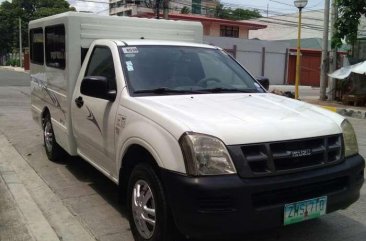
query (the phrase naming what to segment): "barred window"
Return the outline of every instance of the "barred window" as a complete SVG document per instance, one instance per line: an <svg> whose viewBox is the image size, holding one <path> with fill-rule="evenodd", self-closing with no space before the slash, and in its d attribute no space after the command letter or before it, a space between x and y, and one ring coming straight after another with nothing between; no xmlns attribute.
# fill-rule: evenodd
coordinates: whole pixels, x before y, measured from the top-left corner
<svg viewBox="0 0 366 241"><path fill-rule="evenodd" d="M35 29L31 29L30 32L30 58L32 63L37 64L43 65L44 63L44 46L43 33L43 29L41 28L37 28Z"/></svg>
<svg viewBox="0 0 366 241"><path fill-rule="evenodd" d="M64 25L56 25L54 26L49 26L45 28L45 32L46 54L46 62L47 66L61 69L65 69L65 29Z"/></svg>
<svg viewBox="0 0 366 241"><path fill-rule="evenodd" d="M220 36L224 37L228 37L239 38L239 27L237 26L231 26L221 25L220 28Z"/></svg>

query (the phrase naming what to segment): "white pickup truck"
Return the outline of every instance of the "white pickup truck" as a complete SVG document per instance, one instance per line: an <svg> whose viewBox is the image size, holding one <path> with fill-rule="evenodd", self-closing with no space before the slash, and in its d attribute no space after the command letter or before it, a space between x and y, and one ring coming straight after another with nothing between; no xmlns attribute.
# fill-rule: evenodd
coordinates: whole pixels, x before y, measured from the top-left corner
<svg viewBox="0 0 366 241"><path fill-rule="evenodd" d="M101 17L88 14L66 13L30 22L31 82L31 99L33 116L43 129L45 149L50 160L57 160L63 149L70 155L80 156L121 187L121 191L126 192L130 226L136 240L171 241L176 230L188 237L215 237L255 232L312 219L333 211L346 208L358 199L364 179L364 160L358 153L357 141L351 124L341 116L309 104L268 93L242 66L220 48L202 44L202 27L199 23L117 17Z"/></svg>

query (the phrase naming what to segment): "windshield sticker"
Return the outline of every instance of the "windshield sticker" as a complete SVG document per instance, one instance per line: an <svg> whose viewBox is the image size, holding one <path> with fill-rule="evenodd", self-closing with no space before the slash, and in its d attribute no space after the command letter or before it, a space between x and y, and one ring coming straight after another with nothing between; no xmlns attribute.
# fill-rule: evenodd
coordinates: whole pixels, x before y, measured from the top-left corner
<svg viewBox="0 0 366 241"><path fill-rule="evenodd" d="M131 61L126 61L127 70L130 72L130 71L134 71L133 64Z"/></svg>
<svg viewBox="0 0 366 241"><path fill-rule="evenodd" d="M137 55L133 54L125 54L125 57L128 58L133 58Z"/></svg>
<svg viewBox="0 0 366 241"><path fill-rule="evenodd" d="M124 47L126 48L122 48L123 52L123 53L128 54L137 54L138 52L138 51L137 47Z"/></svg>

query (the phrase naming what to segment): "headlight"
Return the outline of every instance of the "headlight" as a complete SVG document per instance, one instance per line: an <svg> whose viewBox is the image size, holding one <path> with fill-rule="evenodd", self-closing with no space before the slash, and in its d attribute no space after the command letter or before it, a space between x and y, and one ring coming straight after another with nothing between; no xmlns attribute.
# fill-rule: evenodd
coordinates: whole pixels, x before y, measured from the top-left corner
<svg viewBox="0 0 366 241"><path fill-rule="evenodd" d="M214 137L201 134L191 133L185 133L180 139L179 141L183 154L185 161L188 174L196 176L203 175L223 175L236 173L235 168L228 152L224 144L219 139Z"/></svg>
<svg viewBox="0 0 366 241"><path fill-rule="evenodd" d="M356 136L353 128L351 124L348 120L344 120L341 125L342 130L343 134L344 141L345 147L345 156L348 157L354 155L358 153L358 146Z"/></svg>

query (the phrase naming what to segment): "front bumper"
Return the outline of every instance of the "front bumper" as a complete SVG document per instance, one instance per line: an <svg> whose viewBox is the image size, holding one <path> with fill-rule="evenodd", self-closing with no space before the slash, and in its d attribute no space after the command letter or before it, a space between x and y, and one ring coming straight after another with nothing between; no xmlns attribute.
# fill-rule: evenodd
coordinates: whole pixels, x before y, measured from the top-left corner
<svg viewBox="0 0 366 241"><path fill-rule="evenodd" d="M365 160L359 155L347 159L343 162L335 166L298 173L279 176L244 179L237 175L202 177L190 177L167 171L162 171L161 175L167 198L171 208L176 225L182 233L191 237L212 237L247 234L283 226L284 204L327 195L327 213L340 209L343 209L358 200L364 179Z"/></svg>

